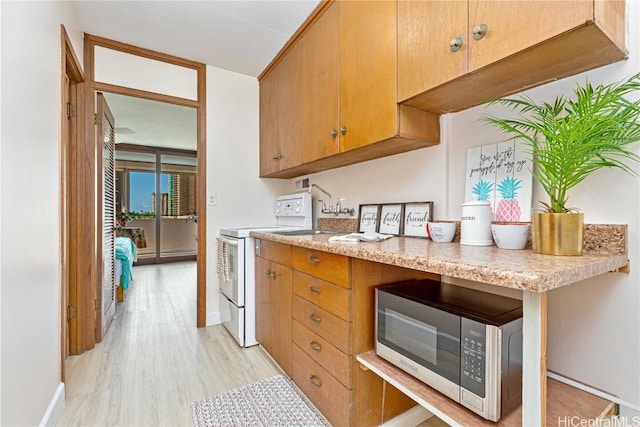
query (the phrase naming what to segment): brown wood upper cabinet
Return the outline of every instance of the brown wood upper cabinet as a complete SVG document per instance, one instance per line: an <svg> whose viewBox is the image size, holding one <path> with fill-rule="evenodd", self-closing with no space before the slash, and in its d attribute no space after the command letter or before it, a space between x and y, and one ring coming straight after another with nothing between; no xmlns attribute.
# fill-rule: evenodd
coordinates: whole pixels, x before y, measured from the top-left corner
<svg viewBox="0 0 640 427"><path fill-rule="evenodd" d="M398 100L407 105L437 113L461 110L480 103L490 98L503 96L626 58L624 46L625 1L605 0L557 1L431 0L410 1L398 0Z"/></svg>
<svg viewBox="0 0 640 427"><path fill-rule="evenodd" d="M261 153L261 176L288 178L382 157L439 143L439 121L437 115L411 107L397 105L397 10L395 1L328 1L322 3L294 37L295 43L293 48L286 47L260 77ZM302 53L301 74L294 79L301 88L296 95L302 103L287 116L274 117L271 89L274 74L278 76L285 60L299 48ZM297 164L285 164L283 155L277 168L265 167L262 163L273 163L271 152L285 152L290 150L296 154L302 149L302 161ZM297 133L286 142L274 132L272 123L282 123L294 119L300 121L292 127ZM295 148L287 147L295 143Z"/></svg>
<svg viewBox="0 0 640 427"><path fill-rule="evenodd" d="M260 81L260 117L259 121L260 143L260 176L268 176L280 171L289 169L302 163L303 109L301 93L302 89L302 47L301 42L297 42L273 70Z"/></svg>

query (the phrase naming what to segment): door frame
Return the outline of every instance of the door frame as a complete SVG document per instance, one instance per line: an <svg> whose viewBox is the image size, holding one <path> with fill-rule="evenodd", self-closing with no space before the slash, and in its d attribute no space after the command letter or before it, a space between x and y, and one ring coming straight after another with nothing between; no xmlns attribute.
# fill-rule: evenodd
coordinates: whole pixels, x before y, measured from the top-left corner
<svg viewBox="0 0 640 427"><path fill-rule="evenodd" d="M108 92L192 107L196 108L197 112L197 198L199 209L197 227L197 283L196 306L196 327L206 327L206 205L206 65L196 62L85 33L84 44L84 67L87 77L85 81L87 118L95 117L95 91ZM95 81L95 62L94 53L97 46L133 55L192 69L197 72L197 100L193 100L135 89L107 83ZM96 250L94 276L102 270L102 238L96 231L97 220L102 217L102 189L95 176L101 176L98 169L93 180L97 193L96 198L100 203L94 203L94 231L92 235ZM94 142L95 152L93 163L99 167L102 155L101 145ZM88 140L95 141L94 126L87 126L86 132ZM91 290L93 296L96 292L95 278ZM96 341L100 341L102 337L96 335ZM94 309L94 320L96 314Z"/></svg>
<svg viewBox="0 0 640 427"><path fill-rule="evenodd" d="M91 167L85 160L91 155L91 145L85 137L86 120L85 107L85 77L64 25L61 25L61 114L60 171L60 222L61 276L61 381L65 380L65 361L67 356L81 353L95 347L95 337L90 315L93 309L89 291L92 279L93 259L91 255L91 239L84 239L91 231L91 223L88 219L91 214L90 204L91 196L87 182L91 177ZM75 106L75 114L68 110L67 102ZM71 316L70 307L75 307L75 317Z"/></svg>

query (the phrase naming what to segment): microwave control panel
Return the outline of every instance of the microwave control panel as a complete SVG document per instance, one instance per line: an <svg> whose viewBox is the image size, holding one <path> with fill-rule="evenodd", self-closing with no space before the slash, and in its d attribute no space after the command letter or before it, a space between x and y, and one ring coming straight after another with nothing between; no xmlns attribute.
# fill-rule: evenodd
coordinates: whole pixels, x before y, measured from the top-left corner
<svg viewBox="0 0 640 427"><path fill-rule="evenodd" d="M486 354L486 325L463 317L461 321L461 386L478 396L484 398L485 396L485 376Z"/></svg>

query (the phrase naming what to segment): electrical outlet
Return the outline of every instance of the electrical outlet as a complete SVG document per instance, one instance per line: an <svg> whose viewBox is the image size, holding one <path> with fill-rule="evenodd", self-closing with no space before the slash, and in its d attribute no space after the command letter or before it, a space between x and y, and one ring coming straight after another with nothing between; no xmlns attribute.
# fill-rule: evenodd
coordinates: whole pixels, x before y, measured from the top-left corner
<svg viewBox="0 0 640 427"><path fill-rule="evenodd" d="M304 191L309 189L310 181L309 183L309 178L302 178L304 179L299 179L295 181L295 191Z"/></svg>
<svg viewBox="0 0 640 427"><path fill-rule="evenodd" d="M217 206L217 193L209 193L207 198L208 200L208 205L211 206Z"/></svg>

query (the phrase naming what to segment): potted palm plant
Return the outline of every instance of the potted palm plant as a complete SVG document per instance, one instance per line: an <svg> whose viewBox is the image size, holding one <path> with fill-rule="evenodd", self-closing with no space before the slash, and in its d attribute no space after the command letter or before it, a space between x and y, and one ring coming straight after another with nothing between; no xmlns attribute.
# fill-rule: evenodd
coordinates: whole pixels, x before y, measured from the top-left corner
<svg viewBox="0 0 640 427"><path fill-rule="evenodd" d="M549 201L541 202L543 209L532 214L532 242L534 252L557 255L582 255L583 214L567 205L568 191L581 182L593 172L602 168L617 168L635 175L635 171L628 165L628 161L640 162L640 156L631 149L630 145L640 140L640 100L636 98L640 91L640 72L625 80L607 85L592 86L588 81L582 86L576 86L572 98L559 95L553 103L538 103L526 96L496 99L488 102L487 105L502 105L510 108L518 113L516 118L500 118L493 116L483 116L483 121L524 142L533 164L532 175L539 182L549 197ZM636 97L635 102L627 98L631 95Z"/></svg>

